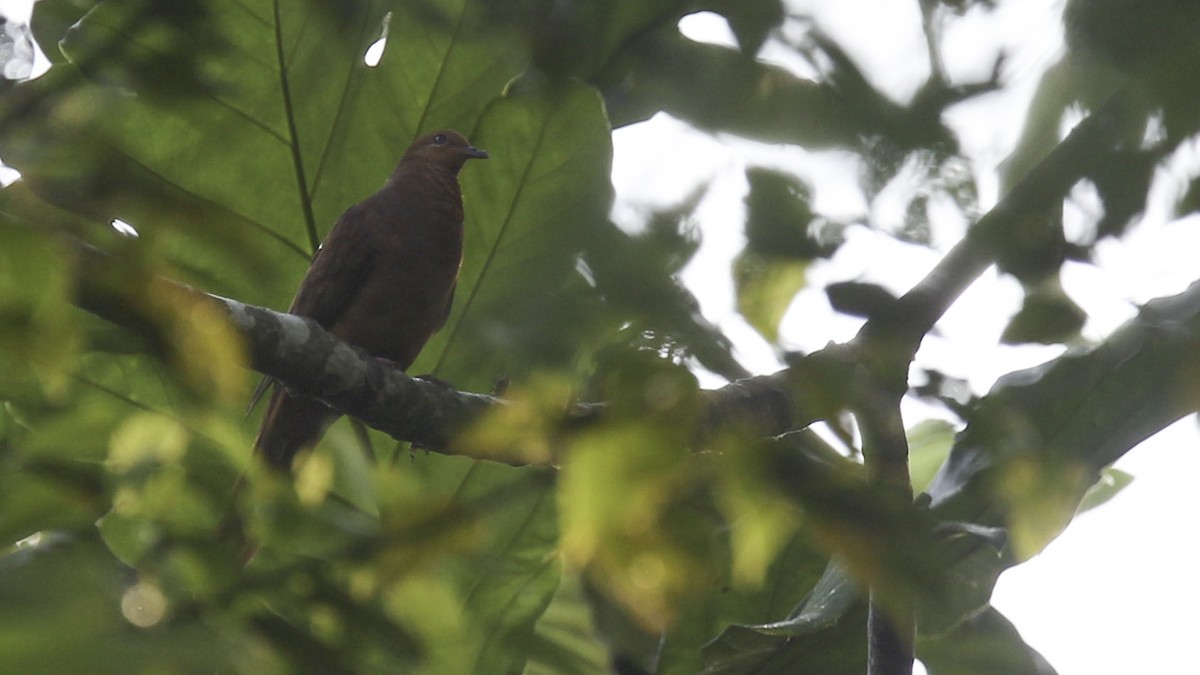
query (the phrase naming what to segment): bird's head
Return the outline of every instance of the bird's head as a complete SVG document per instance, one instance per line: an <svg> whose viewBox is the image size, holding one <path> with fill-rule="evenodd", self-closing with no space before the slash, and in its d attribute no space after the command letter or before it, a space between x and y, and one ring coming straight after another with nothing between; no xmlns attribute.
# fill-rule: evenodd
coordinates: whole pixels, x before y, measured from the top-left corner
<svg viewBox="0 0 1200 675"><path fill-rule="evenodd" d="M405 153L402 162L415 161L425 162L450 169L454 173L458 172L469 158L484 159L489 157L486 151L471 145L463 135L456 131L447 129L432 132L416 139Z"/></svg>

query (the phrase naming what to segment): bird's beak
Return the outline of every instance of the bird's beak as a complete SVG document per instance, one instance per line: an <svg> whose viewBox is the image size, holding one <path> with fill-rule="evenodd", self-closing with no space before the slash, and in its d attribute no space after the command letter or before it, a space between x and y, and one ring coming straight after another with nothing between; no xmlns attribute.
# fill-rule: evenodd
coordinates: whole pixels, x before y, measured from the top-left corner
<svg viewBox="0 0 1200 675"><path fill-rule="evenodd" d="M487 151L473 146L469 146L464 149L464 152L468 157L480 159L486 159L490 157Z"/></svg>

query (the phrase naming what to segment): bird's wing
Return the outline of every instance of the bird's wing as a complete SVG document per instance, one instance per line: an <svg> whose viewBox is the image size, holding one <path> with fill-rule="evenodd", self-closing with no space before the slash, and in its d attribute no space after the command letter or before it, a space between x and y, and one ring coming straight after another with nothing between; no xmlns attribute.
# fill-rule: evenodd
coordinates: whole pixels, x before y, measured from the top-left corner
<svg viewBox="0 0 1200 675"><path fill-rule="evenodd" d="M350 305L371 273L375 249L373 231L368 225L373 213L361 203L344 212L315 256L312 265L302 281L288 313L311 318L327 329L333 326Z"/></svg>
<svg viewBox="0 0 1200 675"><path fill-rule="evenodd" d="M360 204L347 209L335 224L323 245L318 249L289 309L289 313L312 318L325 328L332 326L352 302L354 297L370 274L374 248L370 229L363 225L369 217L370 210ZM247 416L275 381L272 377L264 377L253 394L246 412Z"/></svg>
<svg viewBox="0 0 1200 675"><path fill-rule="evenodd" d="M443 328L451 313L457 284L457 281L452 286L446 304L444 311L433 332L437 332Z"/></svg>

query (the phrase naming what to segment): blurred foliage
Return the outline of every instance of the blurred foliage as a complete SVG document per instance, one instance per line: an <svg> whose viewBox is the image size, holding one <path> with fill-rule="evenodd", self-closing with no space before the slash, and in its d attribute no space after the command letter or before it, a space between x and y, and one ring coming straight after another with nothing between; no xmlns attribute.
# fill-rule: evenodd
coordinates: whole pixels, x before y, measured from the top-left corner
<svg viewBox="0 0 1200 675"><path fill-rule="evenodd" d="M932 673L1054 672L987 603L998 573L1042 549L1079 511L1107 500L1131 479L1106 467L1135 444L1197 406L1197 290L1153 303L1105 343L1004 378L986 397L972 397L954 376L930 371L912 393L946 408L964 424L927 423L908 430L917 505L874 491L860 466L802 430L766 441L731 430L697 444L707 399L691 367L732 379L749 374L678 276L700 246L694 220L703 186L629 233L610 221L612 129L665 111L703 131L855 155L866 200L909 180L908 221L893 237L928 244L931 203L949 204L969 221L979 215L974 176L943 116L953 105L1002 86L998 73L984 82L952 82L937 66L907 102L890 99L840 44L779 0L404 1L41 0L29 29L52 63L45 76L23 81L28 33L6 22L1 43L0 155L22 175L0 194L0 642L12 668L24 672L594 672L859 673L865 666L865 584L891 605L920 607L919 653ZM241 416L250 385L239 340L217 315L172 290L165 277L254 304L284 307L318 242L343 208L375 190L413 136L436 127L458 127L492 157L463 171L468 244L452 317L413 368L477 392L509 378L509 403L458 442L557 465L525 468L422 452L339 423L291 477L270 474L249 453L253 425ZM1054 149L1065 112L1098 109L1115 90L1128 94L1120 124L1085 178L1104 202L1092 240L1065 242L1058 199L1049 211L1033 209L994 254L1027 286L1025 309L1010 323L1006 341L1075 340L1085 318L1055 279L1063 259L1086 260L1099 237L1120 237L1140 215L1155 171L1200 127L1187 71L1196 62L1194 2L1071 0L1066 9L1068 52L1043 78L1019 145L1003 167L1006 190ZM805 177L757 166L748 169L744 243L732 270L739 312L770 343L812 267L838 253L846 224L818 212ZM872 317L893 300L881 287L850 280L824 288L837 310ZM738 47L696 43L679 33L679 19L703 10L726 18ZM125 299L131 319L118 329L74 308L72 299L99 291ZM987 0L921 2L934 53L939 23L994 6ZM766 43L786 48L815 74L810 80L756 57ZM79 246L96 246L118 262L103 275L77 275ZM606 400L604 415L587 425L563 414L577 400ZM133 225L137 237L116 233L113 218ZM1178 207L1195 209L1195 184Z"/></svg>
<svg viewBox="0 0 1200 675"><path fill-rule="evenodd" d="M840 244L840 227L812 213L810 188L791 175L760 168L751 168L745 173L750 187L746 199L746 248L736 259L733 270L738 310L763 337L774 344L778 339L778 327L797 292L806 286L806 269L815 258L829 258Z"/></svg>
<svg viewBox="0 0 1200 675"><path fill-rule="evenodd" d="M1058 270L1068 257L1087 260L1100 239L1120 236L1144 214L1154 173L1197 129L1200 109L1186 92L1191 86L1183 74L1197 58L1192 36L1200 25L1200 6L1185 0L1068 0L1063 17L1067 50L1042 76L1016 147L1001 167L1002 190L1011 188L1061 140L1061 128L1080 111L1092 112L1117 103L1126 110L1110 145L1096 149L1097 158L1087 176L1100 198L1104 212L1083 240L1068 246L1063 236L1061 203L1049 204L1027 218L1022 230L999 259L1001 269L1016 276L1025 286L1027 296L1023 310L1014 316L1004 338L1010 342L1070 342L1078 337L1086 313L1059 289Z"/></svg>

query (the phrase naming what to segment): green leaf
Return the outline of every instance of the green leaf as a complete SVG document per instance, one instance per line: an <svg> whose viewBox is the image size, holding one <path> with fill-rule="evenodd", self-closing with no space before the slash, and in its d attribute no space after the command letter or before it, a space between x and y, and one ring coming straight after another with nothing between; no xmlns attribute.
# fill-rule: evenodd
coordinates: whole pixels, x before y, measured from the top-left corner
<svg viewBox="0 0 1200 675"><path fill-rule="evenodd" d="M474 672L522 673L532 644L534 626L550 603L559 584L560 563L555 551L558 541L557 513L553 490L535 476L527 476L530 480L520 480L521 498L506 505L506 509L489 519L489 527L496 535L497 548L487 552L488 562L472 566L464 581L471 590L466 594L464 610L472 616L484 642L474 658ZM464 484L464 494L471 494L474 482Z"/></svg>
<svg viewBox="0 0 1200 675"><path fill-rule="evenodd" d="M402 588L397 611L405 625L411 624L429 643L431 653L422 667L429 673L482 669L492 672L520 672L533 640L534 626L556 592L560 571L556 550L558 529L553 488L544 472L452 457L423 454L382 473L378 496L384 529L379 558L364 572L383 581L395 575ZM424 619L424 610L412 605L412 596L421 597L422 578L436 578L442 603L436 616ZM450 634L454 634L452 650L446 645Z"/></svg>
<svg viewBox="0 0 1200 675"><path fill-rule="evenodd" d="M102 513L105 505L98 479L89 484L79 477L65 470L60 471L55 467L40 467L33 470L15 467L10 459L0 472L0 505L3 515L0 519L0 547L6 548L17 541L38 532L59 529L78 530L90 526Z"/></svg>
<svg viewBox="0 0 1200 675"><path fill-rule="evenodd" d="M737 295L737 309L764 338L773 343L778 339L779 325L797 292L806 285L807 262L787 258L762 256L745 251L734 261L734 277Z"/></svg>
<svg viewBox="0 0 1200 675"><path fill-rule="evenodd" d="M473 138L492 155L487 162L467 169L462 177L466 213L464 261L451 317L443 331L432 339L413 371L432 370L461 386L488 390L497 376L522 374L535 362L542 368L569 361L594 320L569 303L588 296L584 285L575 272L576 260L586 241L606 222L611 199L611 138L602 103L596 91L577 82L548 87L516 86L485 109Z"/></svg>
<svg viewBox="0 0 1200 675"><path fill-rule="evenodd" d="M802 600L785 620L762 625L732 625L715 640L704 647L705 672L729 675L748 673L777 674L803 672L846 674L864 672L866 665L866 604L857 588L848 580L842 567L832 562L810 593Z"/></svg>
<svg viewBox="0 0 1200 675"><path fill-rule="evenodd" d="M1052 344L1070 342L1078 337L1087 317L1083 310L1059 289L1038 288L1027 290L1021 310L1011 318L1001 337L1001 341L1006 344L1033 343Z"/></svg>
<svg viewBox="0 0 1200 675"><path fill-rule="evenodd" d="M68 261L63 247L46 232L14 223L0 213L0 282L0 398L12 397L21 391L40 390L54 397L62 396L67 385L69 368L81 343L80 326L70 300L72 289Z"/></svg>
<svg viewBox="0 0 1200 675"><path fill-rule="evenodd" d="M1139 442L1194 409L1197 398L1193 377L1200 365L1196 359L1200 319L1200 285L1194 285L1182 294L1149 302L1135 320L1130 321L1097 347L1070 353L1052 362L1003 377L972 413L949 458L929 488L935 509L957 520L987 519L981 524L998 524L987 512L997 504L1005 504L1011 519L1022 524L1022 556L1032 555L1061 530L1076 512L1082 497L1104 469Z"/></svg>
<svg viewBox="0 0 1200 675"><path fill-rule="evenodd" d="M956 432L951 424L938 420L924 420L906 432L909 446L910 475L914 492L920 492L926 488L944 462L951 449Z"/></svg>
<svg viewBox="0 0 1200 675"><path fill-rule="evenodd" d="M708 586L696 586L687 601L681 605L679 618L664 637L658 651L659 673L695 673L712 666L710 648L740 628L756 629L751 626L775 623L800 604L819 583L828 562L828 557L808 533L800 533L790 538L773 556L763 578L756 583L748 583L736 577L732 565L723 575L719 583ZM731 522L730 528L735 532L739 529L753 526L746 517ZM727 555L724 550L729 544L717 541L713 555L722 561Z"/></svg>
<svg viewBox="0 0 1200 675"><path fill-rule="evenodd" d="M24 114L0 138L4 156L53 203L104 218L119 217L134 224L145 237L164 237L163 251L181 266L229 284L230 263L240 263L241 278L262 281L262 269L282 267L286 274L270 276L266 295L235 293L244 300L283 306L320 238L344 209L378 188L414 136L435 127L455 127L470 133L487 105L522 68L523 50L510 33L463 29L479 22L484 3L462 0L397 4L392 10L387 46L376 68L362 62L366 50L381 34L387 2L358 2L334 12L320 2L253 2L173 3L169 11L152 2L100 3L68 32L62 47L72 61L22 89L27 100L60 102L42 114ZM164 54L178 61L179 69L163 74ZM138 96L126 96L118 87L133 89ZM11 115L23 110L15 98Z"/></svg>
<svg viewBox="0 0 1200 675"><path fill-rule="evenodd" d="M529 648L529 661L524 672L528 675L600 675L610 672L609 656L592 616L592 610L584 594L581 578L576 574L566 572L552 601L536 624L534 636Z"/></svg>
<svg viewBox="0 0 1200 675"><path fill-rule="evenodd" d="M664 234L656 228L666 229L662 222L670 217L670 213L656 213L651 219L648 232L633 237L611 223L601 229L589 243L584 259L598 293L602 295L607 309L628 321L625 342L640 344L655 342L662 351L696 359L706 368L731 380L750 375L732 356L732 346L727 337L701 314L698 299L673 275L692 252L687 244L677 246L663 245L659 238L683 238L678 221L672 226L672 231Z"/></svg>
<svg viewBox="0 0 1200 675"><path fill-rule="evenodd" d="M916 653L931 675L956 675L964 673L984 673L999 675L1055 675L1056 671L1041 655L1022 640L1016 628L999 611L989 607L966 622L950 635L934 640L917 640Z"/></svg>
<svg viewBox="0 0 1200 675"><path fill-rule="evenodd" d="M1102 471L1098 480L1091 485L1080 501L1076 513L1081 513L1101 506L1115 497L1136 479L1133 475L1118 469L1108 467Z"/></svg>

